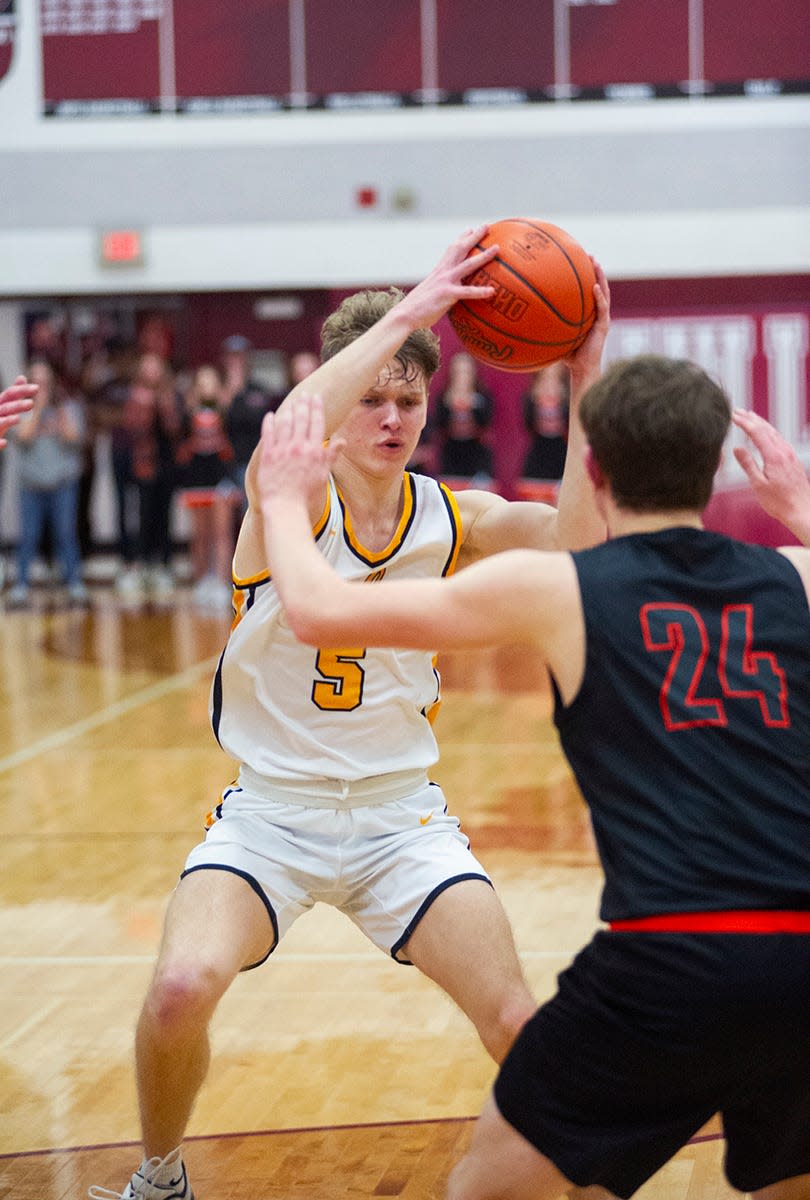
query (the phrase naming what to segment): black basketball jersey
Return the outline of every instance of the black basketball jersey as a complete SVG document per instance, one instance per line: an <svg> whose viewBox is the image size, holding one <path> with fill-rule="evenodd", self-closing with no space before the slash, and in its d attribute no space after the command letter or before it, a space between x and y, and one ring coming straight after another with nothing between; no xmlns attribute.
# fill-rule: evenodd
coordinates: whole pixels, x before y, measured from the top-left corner
<svg viewBox="0 0 810 1200"><path fill-rule="evenodd" d="M567 708L556 692L555 717L563 746L590 811L606 879L600 916L606 921L673 913L749 909L810 909L810 612L799 574L783 554L701 530L684 527L622 537L574 555L585 613L586 663L581 690Z"/></svg>

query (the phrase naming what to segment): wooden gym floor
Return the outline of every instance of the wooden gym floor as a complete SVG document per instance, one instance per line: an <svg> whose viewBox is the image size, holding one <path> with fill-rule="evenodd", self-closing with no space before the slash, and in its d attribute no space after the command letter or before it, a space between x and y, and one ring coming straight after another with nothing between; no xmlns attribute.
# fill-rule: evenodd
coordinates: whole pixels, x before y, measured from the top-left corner
<svg viewBox="0 0 810 1200"><path fill-rule="evenodd" d="M165 611L123 610L108 589L100 588L89 612L47 612L38 597L31 612L1 612L0 759L3 865L0 877L0 1200L76 1200L94 1183L120 1191L141 1156L132 1064L133 1029L154 960L165 904L189 848L200 839L202 817L235 770L214 742L207 720L208 683L228 630L228 617L199 615L183 591ZM448 1171L465 1147L495 1069L466 1020L431 982L380 954L340 915L322 905L298 923L266 966L238 978L214 1019L212 1068L191 1122L185 1156L197 1200L362 1200L373 1197L440 1200ZM530 983L540 1001L553 992L556 975L595 928L600 875L586 813L556 744L545 675L532 654L520 649L443 658L444 704L436 727L443 755L435 774L507 906ZM639 1200L724 1200L737 1195L722 1178L719 1128L714 1122L638 1193Z"/></svg>

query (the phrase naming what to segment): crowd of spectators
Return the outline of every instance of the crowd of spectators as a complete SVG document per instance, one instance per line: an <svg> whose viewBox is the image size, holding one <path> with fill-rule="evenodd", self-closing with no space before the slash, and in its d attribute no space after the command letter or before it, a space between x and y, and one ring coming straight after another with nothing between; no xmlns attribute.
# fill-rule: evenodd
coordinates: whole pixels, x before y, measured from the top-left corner
<svg viewBox="0 0 810 1200"><path fill-rule="evenodd" d="M456 488L472 487L497 491L504 490L495 465L495 450L498 401L492 391L480 380L475 359L465 351L459 351L450 357L445 385L433 400L427 426L409 466L411 470L441 478ZM568 434L569 380L568 368L560 362L539 370L527 379L527 387L520 399L520 418L524 444L516 489L518 493L553 500L563 473Z"/></svg>
<svg viewBox="0 0 810 1200"><path fill-rule="evenodd" d="M159 345L146 348L111 338L103 356L92 358L73 382L46 351L35 351L25 371L39 386L36 404L10 436L16 446L19 525L12 582L4 594L6 608L25 608L30 601L33 564L39 559L47 563L54 601L80 607L90 603L82 567L95 548L90 509L100 467L98 447L106 438L116 513L114 588L123 604L166 603L180 582L190 586L195 604L203 609L226 611L230 602L231 560L245 501L245 468L259 437L263 416L280 404L284 391L272 391L253 371L253 346L238 332L224 339L216 362L202 363L190 374L176 371ZM480 381L474 359L464 351L451 356L443 389L432 398L428 423L409 469L448 480L452 486L499 490L492 441L497 398ZM567 433L567 371L557 365L536 373L520 403L526 444L522 475L555 486L562 473ZM290 386L307 377L319 363L316 353L305 349L289 356L286 375ZM176 508L184 511L186 569L179 580L175 565L178 547L172 534Z"/></svg>

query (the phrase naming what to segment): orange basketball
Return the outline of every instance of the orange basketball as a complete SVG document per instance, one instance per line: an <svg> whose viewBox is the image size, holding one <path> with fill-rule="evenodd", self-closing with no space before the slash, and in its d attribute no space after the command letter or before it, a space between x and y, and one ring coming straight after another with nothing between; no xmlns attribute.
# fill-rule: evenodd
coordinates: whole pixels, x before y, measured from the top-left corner
<svg viewBox="0 0 810 1200"><path fill-rule="evenodd" d="M567 356L582 344L596 317L593 289L596 277L589 256L572 236L557 226L536 219L514 218L494 222L474 250L482 250L496 242L499 246L498 255L465 282L494 285L496 291L489 300L459 300L447 314L467 350L478 359L505 371L528 372Z"/></svg>

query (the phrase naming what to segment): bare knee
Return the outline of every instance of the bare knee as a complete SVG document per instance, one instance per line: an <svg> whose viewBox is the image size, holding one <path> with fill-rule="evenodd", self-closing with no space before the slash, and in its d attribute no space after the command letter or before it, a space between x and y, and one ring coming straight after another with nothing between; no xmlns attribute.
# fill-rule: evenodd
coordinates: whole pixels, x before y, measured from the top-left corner
<svg viewBox="0 0 810 1200"><path fill-rule="evenodd" d="M190 1025L205 1024L210 1018L219 1000L231 982L234 975L217 970L212 964L190 962L159 967L145 1000L142 1015L142 1023L148 1023L154 1031L166 1035L180 1032Z"/></svg>
<svg viewBox="0 0 810 1200"><path fill-rule="evenodd" d="M512 1045L523 1027L536 1010L536 1004L527 988L522 984L516 986L497 998L495 1003L483 1019L477 1022L478 1032L486 1049L497 1064L502 1064Z"/></svg>
<svg viewBox="0 0 810 1200"><path fill-rule="evenodd" d="M463 1159L452 1168L448 1181L446 1191L446 1200L463 1200L462 1180L463 1174Z"/></svg>
<svg viewBox="0 0 810 1200"><path fill-rule="evenodd" d="M482 1200L483 1194L480 1189L475 1183L471 1157L468 1153L452 1169L447 1183L446 1200Z"/></svg>
<svg viewBox="0 0 810 1200"><path fill-rule="evenodd" d="M501 1021L504 1048L502 1057L497 1060L501 1063L526 1023L535 1013L537 1009L536 1003L525 986L510 993L502 1006Z"/></svg>

